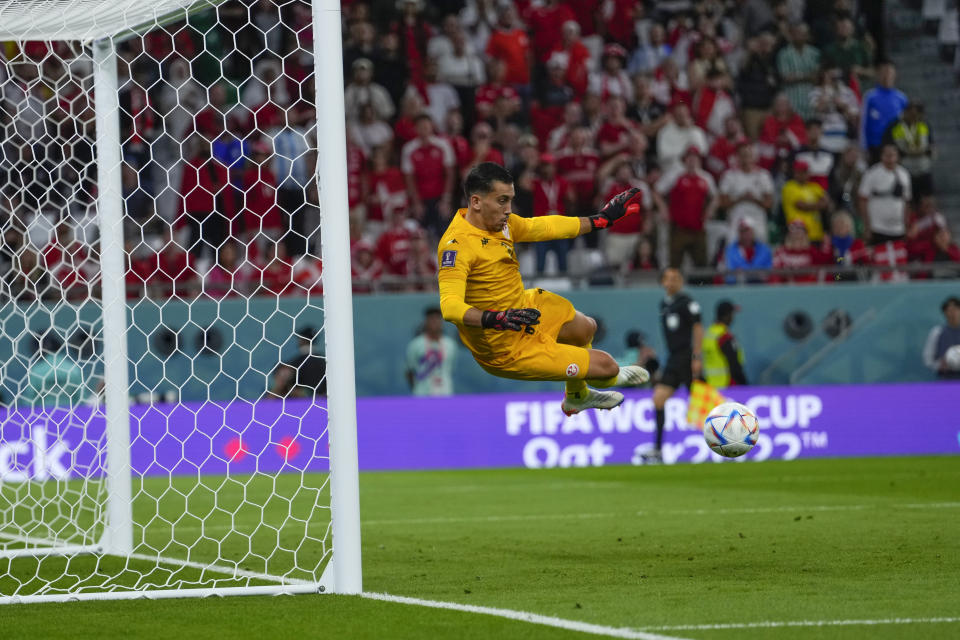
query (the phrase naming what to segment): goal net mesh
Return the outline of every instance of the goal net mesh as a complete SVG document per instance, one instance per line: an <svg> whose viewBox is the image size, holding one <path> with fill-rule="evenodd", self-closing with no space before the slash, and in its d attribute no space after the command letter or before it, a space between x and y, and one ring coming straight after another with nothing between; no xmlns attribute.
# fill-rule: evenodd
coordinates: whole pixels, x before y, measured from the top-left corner
<svg viewBox="0 0 960 640"><path fill-rule="evenodd" d="M311 4L297 0L209 3L178 0L24 1L7 2L0 12L0 275L0 598L52 594L317 584L331 556L330 507L318 195L315 181L316 145ZM132 553L117 556L101 545L108 527L107 440L103 344L124 339L128 353ZM122 193L127 335L105 335L98 211L102 176L119 170ZM116 46L121 163L113 168L98 160L94 40L117 34Z"/></svg>

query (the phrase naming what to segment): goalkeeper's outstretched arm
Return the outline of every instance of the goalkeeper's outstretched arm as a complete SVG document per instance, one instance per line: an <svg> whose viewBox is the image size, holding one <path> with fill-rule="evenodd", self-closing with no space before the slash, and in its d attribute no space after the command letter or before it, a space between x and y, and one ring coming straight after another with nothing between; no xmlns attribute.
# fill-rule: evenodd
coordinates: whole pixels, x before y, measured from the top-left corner
<svg viewBox="0 0 960 640"><path fill-rule="evenodd" d="M572 238L600 229L605 229L624 217L639 212L642 205L642 194L639 188L632 188L613 197L596 215L573 218L561 215L549 215L532 218L513 217L517 242L533 242Z"/></svg>

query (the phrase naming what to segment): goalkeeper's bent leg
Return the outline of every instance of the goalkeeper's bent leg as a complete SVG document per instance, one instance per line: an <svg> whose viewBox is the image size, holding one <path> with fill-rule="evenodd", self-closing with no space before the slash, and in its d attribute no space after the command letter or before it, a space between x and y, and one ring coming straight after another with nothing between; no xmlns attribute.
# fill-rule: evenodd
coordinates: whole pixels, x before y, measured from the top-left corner
<svg viewBox="0 0 960 640"><path fill-rule="evenodd" d="M590 349L590 364L585 380L569 380L566 384L567 394L572 397L578 397L574 394L583 392L588 384L598 388L608 388L616 386L637 386L643 384L649 380L649 373L641 367L633 365L622 367L618 365L611 355L603 351Z"/></svg>
<svg viewBox="0 0 960 640"><path fill-rule="evenodd" d="M573 398L578 398L587 390L588 384L596 388L627 387L634 387L642 385L649 381L650 376L646 369L635 365L621 367L617 375L604 378L591 378L566 382L566 396Z"/></svg>
<svg viewBox="0 0 960 640"><path fill-rule="evenodd" d="M590 359L586 379L567 380L566 385L566 394L561 405L563 412L569 416L589 408L602 409L611 409L621 404L625 398L622 393L615 391L600 391L588 388L587 381L598 386L609 387L614 385L633 386L648 381L649 375L644 368L637 366L619 367L610 355L602 351L590 349L589 354Z"/></svg>
<svg viewBox="0 0 960 640"><path fill-rule="evenodd" d="M585 379L570 379L565 382L565 393L566 397L575 400L579 400L585 397L587 392L587 383ZM592 350L592 341L583 346L588 350Z"/></svg>
<svg viewBox="0 0 960 640"><path fill-rule="evenodd" d="M649 381L650 376L646 369L636 365L627 365L629 366L620 367L617 375L605 378L597 379L589 379L588 383L593 386L599 388L607 388L616 386L621 387L630 387L642 385Z"/></svg>

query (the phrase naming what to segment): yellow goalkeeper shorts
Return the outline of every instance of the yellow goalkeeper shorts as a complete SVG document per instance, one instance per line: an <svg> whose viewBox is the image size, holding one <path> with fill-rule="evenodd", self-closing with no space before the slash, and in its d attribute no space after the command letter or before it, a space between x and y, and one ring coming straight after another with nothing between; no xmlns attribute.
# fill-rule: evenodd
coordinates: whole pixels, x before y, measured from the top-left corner
<svg viewBox="0 0 960 640"><path fill-rule="evenodd" d="M557 343L557 337L561 327L575 317L576 311L571 302L561 296L542 289L526 289L524 293L524 306L541 310L540 323L534 326L533 334L518 331L508 357L499 358L496 364L476 360L484 370L494 375L510 379L556 381L586 378L589 362L589 352L587 348Z"/></svg>

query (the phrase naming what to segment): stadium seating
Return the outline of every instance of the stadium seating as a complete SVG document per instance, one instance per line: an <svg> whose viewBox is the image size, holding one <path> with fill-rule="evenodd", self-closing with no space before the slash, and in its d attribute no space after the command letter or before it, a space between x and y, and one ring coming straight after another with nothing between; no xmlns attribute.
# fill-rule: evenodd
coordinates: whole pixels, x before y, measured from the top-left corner
<svg viewBox="0 0 960 640"><path fill-rule="evenodd" d="M518 180L517 214L533 215L531 191L542 151L556 151L561 174L578 184L575 199L558 207L570 216L595 210L610 189L644 181L653 186L670 165L661 130L674 118L676 105L685 104L710 145L705 164L719 185L735 161L735 146L755 142L761 166L772 173L775 205L766 213L773 248L782 241L786 221L779 202L782 185L792 177L792 159L804 144L804 128L759 130L776 92L784 90L799 117L830 117L810 106L812 77L797 82L789 77L802 57L805 75L836 65L844 71L839 83L860 101L873 84L870 68L886 43L867 13L850 13L856 3L837 1L832 15L809 15L800 3L778 3L767 13L755 10L757 3L700 3L604 2L596 16L582 3L499 2L480 17L473 2L375 4L345 0L343 25L348 124L348 158L357 292L431 290L434 286L433 242L444 221L461 202L458 183L472 165L484 160L504 161ZM296 80L308 74L294 53L299 44L296 28L278 29L262 48L251 29L231 31L231 17L243 3L232 0L150 34L145 57L120 45L129 77L120 102L137 106L122 121L130 184L124 187L129 211L141 211L144 201L156 204L150 218L140 220L147 241L130 258L129 296L163 296L179 288L189 292L230 272L235 286L221 292L226 297L269 291L291 296L319 290L320 267L301 231L317 214L313 195L300 205L284 198L282 185L274 202L240 197L284 172L307 175L313 168L306 154L291 165L278 150L281 135L309 118L311 97ZM215 256L194 249L188 209L202 198L204 174L192 183L167 150L172 114L163 81L182 73L188 64L199 82L192 90L209 93L212 106L188 114L187 131L216 138L225 122L243 152L224 174L233 186L223 195L236 259L224 267ZM940 105L937 96L950 69L928 67L930 45L952 56L957 44L957 9L943 0L891 2L898 28L925 23L936 35L914 29L899 34L886 53L905 65L899 81L912 101L925 102L939 151L933 169L935 192L949 220L960 199L947 175L955 174L960 121L947 115L957 91L948 88ZM27 249L39 255L41 268L53 274L62 269L53 231L62 217L73 221L69 236L89 249L95 241L75 201L69 208L41 205L42 180L35 178L22 207L1 214L7 247L1 256L7 296L20 296L10 256ZM563 274L548 260L549 275L568 278L571 285L634 282L665 262L669 231L651 204L652 225L629 233L636 240L628 259L609 264L602 240L577 241ZM728 210L707 226L710 260L703 282L723 282L723 246L734 237ZM951 260L952 250L918 247L909 232L903 247L871 248L863 264L890 265L887 256L900 252L911 262ZM431 116L433 145L450 151L438 169L418 165L415 119L421 112ZM836 206L863 218L851 188L868 158L860 152L851 183L830 184L837 171L822 176ZM223 60L223 76L212 75L203 50L211 41L235 38L242 55ZM187 248L176 283L163 268L150 267L171 243ZM37 41L18 50L11 42L2 52L8 61L42 60L49 45ZM857 105L831 130L855 148L859 141ZM283 239L283 255L267 257L263 239L249 232L249 217L262 217L266 237ZM833 265L815 238L809 265L822 283ZM599 154L591 174L564 168L564 158ZM257 2L249 8L254 24L273 24L276 6ZM790 23L808 22L812 48L794 46ZM303 8L298 2L277 2L284 24L296 25ZM568 134L580 126L587 134L586 152L570 149ZM244 169L259 152L270 162L271 176ZM854 29L846 48L836 46L837 31L848 17ZM62 83L60 102L82 108L74 86ZM427 184L428 177L448 171L454 186ZM760 280L796 280L793 274L764 273ZM725 129L728 114L741 118L745 128ZM525 274L535 274L532 256L520 256ZM9 153L4 169L10 176L20 170ZM637 253L640 245L653 246L652 260ZM620 98L625 98L625 118L614 114ZM14 113L16 98L8 93L6 114ZM903 277L922 277L923 269L905 269ZM885 277L862 270L851 279ZM917 203L907 202L908 229ZM307 213L290 216L303 203ZM259 276L271 269L270 284Z"/></svg>

